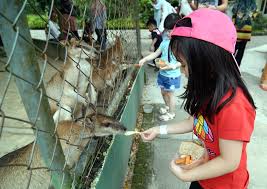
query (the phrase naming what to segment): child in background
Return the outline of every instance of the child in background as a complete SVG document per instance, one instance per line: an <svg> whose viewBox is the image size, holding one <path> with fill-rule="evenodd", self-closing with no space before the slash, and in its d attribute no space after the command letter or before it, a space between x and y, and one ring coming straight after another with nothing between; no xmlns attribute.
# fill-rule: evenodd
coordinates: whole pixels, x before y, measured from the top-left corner
<svg viewBox="0 0 267 189"><path fill-rule="evenodd" d="M165 107L160 108L160 113L163 114L159 116L159 119L163 121L168 121L174 119L175 115L175 100L174 91L180 87L181 74L180 71L180 64L175 58L172 53L169 54L168 52L170 40L169 38L165 38L161 43L158 49L153 53L145 57L139 61L139 65L141 66L146 62L150 61L156 58L161 54L161 60L167 63L165 67L160 67L160 70L158 76L157 82L161 89L161 93L165 103ZM170 33L175 24L180 18L178 14L173 13L169 15L165 18L164 25L165 31L168 35Z"/></svg>
<svg viewBox="0 0 267 189"><path fill-rule="evenodd" d="M152 18L150 18L147 23L147 26L149 30L151 33L152 42L150 47L150 51L153 52L155 52L159 47L162 41L162 38L161 33L158 29L156 25L156 21ZM155 62L153 59L153 63L149 62L148 65L150 65L154 67L155 67ZM160 55L159 56L160 58Z"/></svg>
<svg viewBox="0 0 267 189"><path fill-rule="evenodd" d="M236 62L233 55L237 36L235 27L228 16L218 11L204 8L195 11L186 17L176 23L176 27L172 30L170 48L175 56L182 63L181 68L188 80L187 88L182 96L185 100L184 104L184 108L190 117L182 122L170 125L164 125L144 131L141 135L144 140L148 141L152 140L160 134L179 134L192 132L204 145L207 153L204 153L203 158L193 161L192 164L180 166L175 164L175 160L171 161L170 168L174 175L183 181L191 183L190 189L247 189L249 181L249 175L247 169L247 161L246 146L250 140L254 125L256 111L254 102L249 92L242 79Z"/></svg>

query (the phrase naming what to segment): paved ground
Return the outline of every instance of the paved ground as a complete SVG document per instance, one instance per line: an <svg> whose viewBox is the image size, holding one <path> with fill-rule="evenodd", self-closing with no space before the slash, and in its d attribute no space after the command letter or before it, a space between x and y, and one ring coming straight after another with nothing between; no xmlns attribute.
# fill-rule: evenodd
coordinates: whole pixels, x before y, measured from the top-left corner
<svg viewBox="0 0 267 189"><path fill-rule="evenodd" d="M267 153L266 151L267 147L267 132L266 128L267 124L267 93L260 90L258 86L260 78L261 70L266 60L265 54L256 52L257 48L267 43L267 36L260 36L258 37L253 37L251 42L247 45L247 49L245 53L241 67L241 71L244 79L255 101L258 108L254 132L250 143L248 146L248 165L250 173L250 189L263 189L267 188L266 172L267 168L267 159L266 161ZM188 188L188 183L181 182L172 175L168 169L169 161L173 158L181 140L189 139L190 135L171 136L170 138L157 139L151 143L152 153L152 174L151 183L147 186L143 186L143 188L154 189L184 189ZM157 110L161 103L163 105L163 99L161 98L159 89L156 85L156 73L151 67L146 67L147 83L144 89L143 100L143 104L149 103L150 104L155 104L153 115L153 122L155 126L160 124L156 118ZM148 31L142 31L142 51L144 55L148 53L147 49L150 43ZM181 104L181 100L177 96L178 103L177 112L175 121L181 120L188 115L179 107ZM175 94L178 96L184 91L181 89ZM183 77L182 83L186 84L186 79Z"/></svg>

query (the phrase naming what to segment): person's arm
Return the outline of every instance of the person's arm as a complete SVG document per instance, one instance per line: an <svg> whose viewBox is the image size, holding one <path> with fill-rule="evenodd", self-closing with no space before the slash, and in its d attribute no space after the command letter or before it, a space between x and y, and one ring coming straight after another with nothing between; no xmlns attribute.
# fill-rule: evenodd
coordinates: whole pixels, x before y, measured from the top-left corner
<svg viewBox="0 0 267 189"><path fill-rule="evenodd" d="M170 124L166 126L165 127L167 134L181 134L185 133L192 132L193 128L193 117L190 116L190 117L178 123L172 124ZM141 136L144 141L150 141L152 140L160 134L160 127L162 126L156 126L158 127L153 127L141 133Z"/></svg>
<svg viewBox="0 0 267 189"><path fill-rule="evenodd" d="M221 11L221 12L225 12L227 10L228 4L228 0L222 0L222 3L220 5L216 6L209 6L209 8Z"/></svg>
<svg viewBox="0 0 267 189"><path fill-rule="evenodd" d="M224 175L228 173L232 172L237 169L240 163L241 155L242 155L243 141L239 141L229 140L219 139L219 141L220 155L214 159L210 160L205 163L198 166L190 170L185 170L175 164L174 159L170 164L170 168L174 175L180 179L187 182L196 181L201 180L208 179Z"/></svg>
<svg viewBox="0 0 267 189"><path fill-rule="evenodd" d="M154 9L159 10L161 9L161 2L159 0L156 4L153 2L151 2L151 6L152 5Z"/></svg>
<svg viewBox="0 0 267 189"><path fill-rule="evenodd" d="M224 12L227 10L228 6L228 0L222 0L221 6L220 4L217 8L217 10Z"/></svg>
<svg viewBox="0 0 267 189"><path fill-rule="evenodd" d="M150 51L154 52L155 48L155 43L156 43L158 39L156 38L154 38L151 44Z"/></svg>
<svg viewBox="0 0 267 189"><path fill-rule="evenodd" d="M190 4L189 2L189 4L192 9L192 10L196 10L198 8L197 5L197 1L192 0Z"/></svg>
<svg viewBox="0 0 267 189"><path fill-rule="evenodd" d="M145 63L149 61L151 61L158 57L161 53L161 49L159 47L156 51L150 54L139 61L139 65L141 66Z"/></svg>

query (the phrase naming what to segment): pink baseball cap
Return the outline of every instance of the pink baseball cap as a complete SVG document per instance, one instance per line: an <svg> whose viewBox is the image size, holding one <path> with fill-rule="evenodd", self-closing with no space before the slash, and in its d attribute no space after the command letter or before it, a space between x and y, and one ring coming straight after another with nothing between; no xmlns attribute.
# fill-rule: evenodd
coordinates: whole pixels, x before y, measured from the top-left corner
<svg viewBox="0 0 267 189"><path fill-rule="evenodd" d="M219 11L206 8L202 8L193 12L184 18L191 18L192 27L174 27L173 32L172 30L171 36L181 36L194 38L209 42L218 46L226 50L232 54L234 54L235 50L235 46L237 38L236 30L234 25L229 17L223 13Z"/></svg>

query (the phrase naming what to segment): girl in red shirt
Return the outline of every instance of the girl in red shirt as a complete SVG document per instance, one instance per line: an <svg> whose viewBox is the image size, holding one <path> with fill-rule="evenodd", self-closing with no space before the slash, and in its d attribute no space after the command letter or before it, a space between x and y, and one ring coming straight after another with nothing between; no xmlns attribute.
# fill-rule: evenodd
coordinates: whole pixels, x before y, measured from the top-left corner
<svg viewBox="0 0 267 189"><path fill-rule="evenodd" d="M163 125L159 127L154 127L145 131L141 135L143 140L150 141L160 134L188 133L193 131L194 135L203 142L207 152L206 157L196 161L188 167L181 167L175 164L173 159L170 164L170 169L176 177L184 181L191 182L190 189L200 188L209 189L246 189L248 185L249 177L247 166L246 146L249 141L254 128L255 114L255 107L254 102L247 88L242 80L239 69L233 55L235 50L236 36L236 31L234 26L230 19L224 14L218 11L203 8L195 11L186 17L178 21L172 32L172 36L169 48L181 63L181 68L186 77L188 77L188 84L186 90L181 97L185 100L184 109L190 114L189 118L179 123L171 125Z"/></svg>

